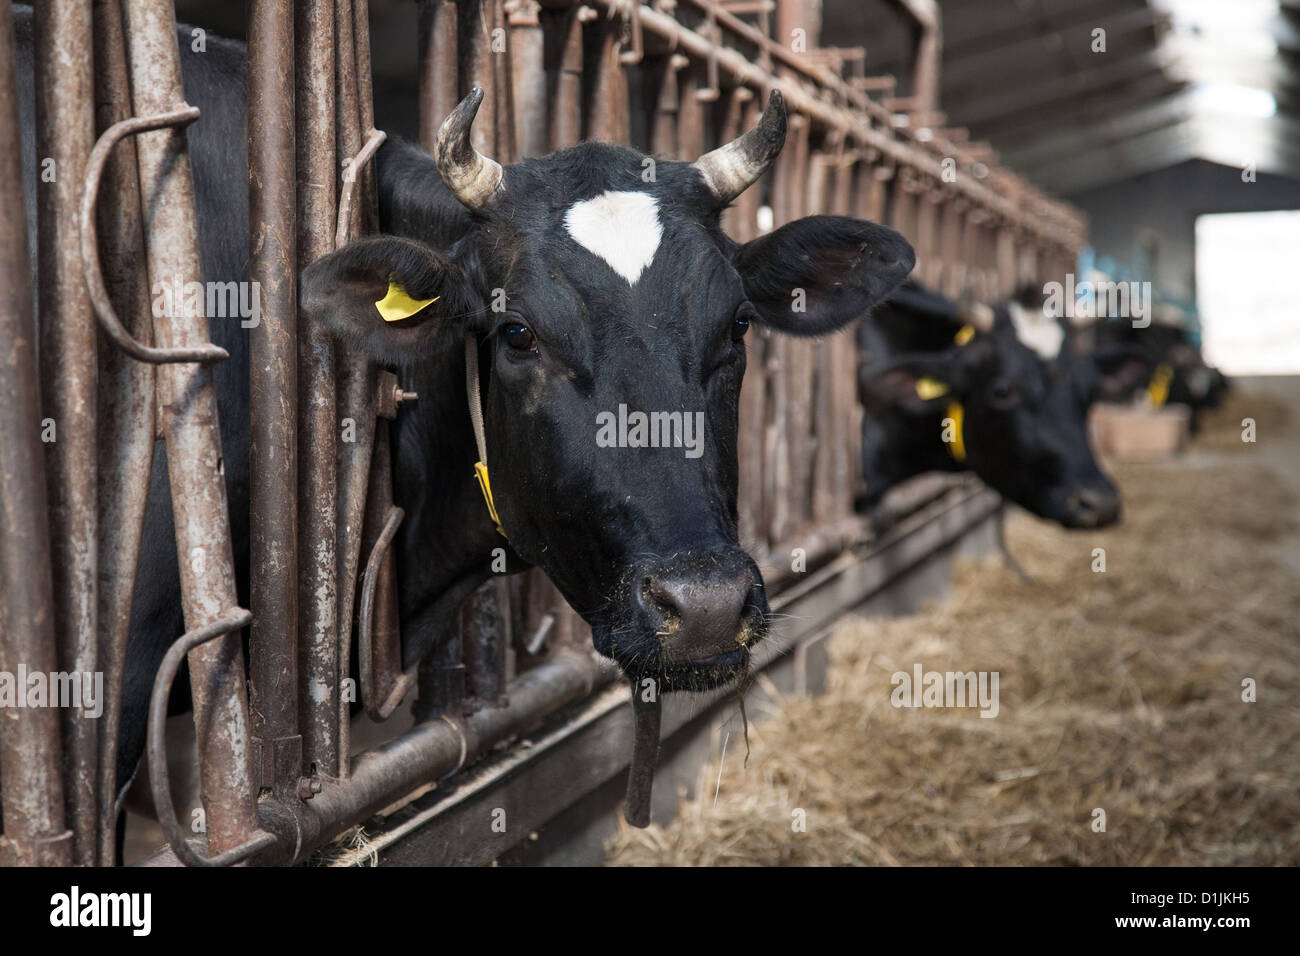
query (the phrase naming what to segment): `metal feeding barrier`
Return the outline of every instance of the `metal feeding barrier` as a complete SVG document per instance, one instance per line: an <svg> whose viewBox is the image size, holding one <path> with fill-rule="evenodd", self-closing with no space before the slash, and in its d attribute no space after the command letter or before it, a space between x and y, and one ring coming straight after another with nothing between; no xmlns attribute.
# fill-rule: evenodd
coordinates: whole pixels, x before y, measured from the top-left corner
<svg viewBox="0 0 1300 956"><path fill-rule="evenodd" d="M39 189L37 223L25 222L13 12L0 7L0 465L0 671L104 673L105 714L93 721L76 708L19 708L0 722L0 863L114 864L114 773L132 598L156 439L165 444L187 632L172 645L153 689L147 748L155 804L176 860L191 865L298 862L343 831L616 679L613 668L594 659L587 627L539 571L486 584L463 604L459 635L424 662L402 661L391 544L404 512L393 504L388 423L409 395L394 378L297 316L296 276L305 265L377 225L371 158L385 136L374 129L367 0L251 0L248 26L249 278L261 287L261 323L251 331L251 607L239 608L211 369L225 358L200 314L154 317L148 291L159 281L201 275L185 127L204 120L184 99L172 0L44 0L34 12L37 153L56 162L57 188ZM918 22L916 68L901 99L894 78L869 76L866 51L791 45L804 13L799 0L424 0L418 4L419 137L431 149L438 124L472 85L486 92L472 135L475 147L505 164L592 138L632 144L657 157L691 160L754 125L769 89L780 88L790 108L789 138L774 170L725 212L724 227L739 242L809 213L842 213L890 223L913 241L923 282L985 301L1067 272L1086 236L1083 218L997 166L995 153L943 124L934 107L940 37L932 4L898 1ZM860 476L860 419L851 331L820 341L754 335L740 411L741 539L759 562L771 592L791 584L794 547L816 568L868 534L852 507ZM183 658L189 662L206 832L195 841L173 812L164 741L169 690ZM354 754L347 682L354 647L365 713L382 722L418 687L415 727L374 748ZM28 231L34 224L40 317L34 322ZM42 419L57 422L58 441L42 443ZM356 422L355 442L338 440L343 418ZM240 631L251 623L247 674ZM641 766L632 787L649 789Z"/></svg>

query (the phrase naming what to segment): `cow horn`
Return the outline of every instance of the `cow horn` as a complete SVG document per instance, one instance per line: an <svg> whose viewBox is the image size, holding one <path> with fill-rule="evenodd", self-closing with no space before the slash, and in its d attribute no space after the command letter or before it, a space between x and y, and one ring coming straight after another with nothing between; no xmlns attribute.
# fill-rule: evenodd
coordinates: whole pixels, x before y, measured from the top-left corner
<svg viewBox="0 0 1300 956"><path fill-rule="evenodd" d="M786 133L786 110L784 100L780 92L774 89L770 94L767 105L756 127L723 146L704 155L693 164L701 173L709 189L721 203L729 203L760 178L782 149Z"/></svg>
<svg viewBox="0 0 1300 956"><path fill-rule="evenodd" d="M503 170L500 164L478 152L470 142L470 130L484 95L481 87L474 87L446 118L439 129L436 140L436 164L443 182L458 201L472 211L481 212L491 207L502 187Z"/></svg>

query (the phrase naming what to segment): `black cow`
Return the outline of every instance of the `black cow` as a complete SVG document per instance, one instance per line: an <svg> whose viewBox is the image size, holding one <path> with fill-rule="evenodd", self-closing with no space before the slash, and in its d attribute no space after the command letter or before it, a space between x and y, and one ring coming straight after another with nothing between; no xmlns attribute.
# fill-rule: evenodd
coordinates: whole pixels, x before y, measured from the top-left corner
<svg viewBox="0 0 1300 956"><path fill-rule="evenodd" d="M1039 516L1073 528L1095 528L1112 524L1120 515L1120 493L1097 465L1089 443L1086 421L1088 407L1097 398L1111 394L1143 371L1141 360L1126 350L1084 352L1073 335L1060 328L1058 354L1049 360L1027 346L1019 339L1011 310L1025 307L1024 301L1007 301L994 309L991 328L976 332L954 302L909 281L860 328L859 392L864 405L863 446L866 493L858 502L863 511L875 510L887 489L922 472L971 470L1003 496Z"/></svg>
<svg viewBox="0 0 1300 956"><path fill-rule="evenodd" d="M1229 381L1219 370L1205 362L1199 344L1181 327L1154 321L1145 327L1134 327L1131 322L1120 320L1106 320L1096 324L1093 335L1098 347L1109 348L1120 346L1139 351L1154 370L1151 382L1140 382L1116 399L1130 399L1138 388L1148 388L1155 405L1180 404L1189 407L1189 430L1194 434L1199 430L1201 416L1206 409L1219 408L1229 388Z"/></svg>
<svg viewBox="0 0 1300 956"><path fill-rule="evenodd" d="M476 89L457 107L440 132L436 159L410 144L391 140L376 156L382 237L362 239L307 267L299 283L303 312L374 358L400 370L401 383L421 397L401 409L394 431L394 494L407 513L396 546L404 659L410 664L440 644L462 598L491 576L493 550L505 547L511 570L541 566L593 628L595 646L634 676L653 676L664 690L705 688L729 681L746 668L750 648L768 628L769 611L759 571L737 540L737 418L747 330L753 321L799 336L831 332L865 313L900 283L914 265L910 245L891 229L847 217L807 217L745 244L734 243L718 226L721 211L767 169L783 145L786 121L782 97L774 91L756 129L693 163L658 161L621 146L589 143L504 168L472 148L468 132L482 95ZM243 45L210 37L204 54L181 44L186 99L203 113L189 131L204 274L210 282L248 278ZM125 783L142 753L149 687L164 649L182 630L179 584L162 446L155 457L141 564L134 601L118 780ZM235 319L212 322L212 339L232 354L216 371L226 477L242 601L248 576L248 352L246 335ZM621 407L642 412L702 414L706 433L698 456L679 447L604 447L596 442L601 416ZM466 391L466 340L481 372L481 401L491 486L505 536L495 528L475 477L476 445ZM406 312L380 317L377 302L406 302ZM30 63L30 29L22 12L17 26ZM31 129L31 83L23 92L24 124Z"/></svg>

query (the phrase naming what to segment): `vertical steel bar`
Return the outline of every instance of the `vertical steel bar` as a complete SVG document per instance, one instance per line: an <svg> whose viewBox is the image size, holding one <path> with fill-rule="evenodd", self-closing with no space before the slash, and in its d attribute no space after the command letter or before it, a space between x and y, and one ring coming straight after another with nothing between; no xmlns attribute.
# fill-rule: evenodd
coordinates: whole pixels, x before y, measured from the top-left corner
<svg viewBox="0 0 1300 956"><path fill-rule="evenodd" d="M600 32L599 58L594 75L594 86L588 99L591 111L584 127L588 138L607 142L626 143L628 135L628 95L626 74L620 58L621 46L621 23L613 18L598 21L597 28Z"/></svg>
<svg viewBox="0 0 1300 956"><path fill-rule="evenodd" d="M506 4L510 33L511 100L515 117L515 138L518 149L518 159L542 155L546 152L547 87L544 70L544 38L539 17L540 7L536 0L512 0Z"/></svg>
<svg viewBox="0 0 1300 956"><path fill-rule="evenodd" d="M117 791L116 770L124 672L131 611L155 441L155 365L134 360L116 347L99 349L99 521L98 665L104 674L104 711L99 722L99 865L114 865ZM117 144L106 168L98 208L98 230L106 284L115 312L123 318L132 337L148 345L152 340L152 315L147 276L140 268L144 252L135 139L129 137ZM96 115L96 128L99 133L132 114L120 4L115 0L95 0L93 7Z"/></svg>
<svg viewBox="0 0 1300 956"><path fill-rule="evenodd" d="M484 90L483 100L470 133L472 143L479 152L491 156L496 153L496 136L499 99L494 62L497 58L492 49L493 0L469 0L465 4L460 21L460 40L464 47L462 61L466 70L461 88L467 90L476 86Z"/></svg>
<svg viewBox="0 0 1300 956"><path fill-rule="evenodd" d="M216 621L237 606L237 599L215 393L210 368L193 363L162 365L158 375L186 628L193 631ZM200 752L200 781L210 853L218 853L248 841L257 830L248 754L248 718L242 648L238 633L199 646L189 654L196 731ZM198 281L201 276L192 177L183 128L143 133L137 141L142 207L145 211L150 283ZM131 68L134 112L138 115L162 113L184 104L174 14L170 0L138 0L124 6ZM171 315L155 316L155 338L162 347L208 344L207 319L183 307Z"/></svg>
<svg viewBox="0 0 1300 956"><path fill-rule="evenodd" d="M302 399L298 405L299 450L298 519L299 542L298 625L299 653L299 723L305 767L335 765L337 750L333 743L339 716L339 648L337 559L336 390L333 341L318 325L300 320L298 335L298 375ZM296 124L298 187L298 257L306 265L332 250L336 215L336 110L335 101L334 0L305 0L296 6Z"/></svg>
<svg viewBox="0 0 1300 956"><path fill-rule="evenodd" d="M31 279L21 161L22 149L16 83L11 4L0 4L0 341L6 344L0 351L0 669L15 674L21 665L31 673L56 670L55 640L46 492L37 383ZM0 843L0 865L65 865L72 862L72 833L65 829L64 795L60 773L60 728L56 709L31 707L8 709L0 733L0 799L3 803L4 827Z"/></svg>
<svg viewBox="0 0 1300 956"><path fill-rule="evenodd" d="M576 4L570 9L559 14L558 21L553 24L560 36L557 74L548 139L549 149L555 150L576 144L582 136L583 23L586 18L583 11L594 16L595 12Z"/></svg>
<svg viewBox="0 0 1300 956"><path fill-rule="evenodd" d="M34 23L36 103L36 145L38 158L54 160L55 179L37 184L39 321L41 361L48 372L41 376L43 414L53 421L57 438L45 445L49 497L55 628L60 670L88 675L97 672L96 364L97 326L80 266L79 202L94 131L93 63L86 53L92 37L91 6L83 0L48 0L35 6ZM64 741L65 798L74 835L74 858L81 865L93 864L96 850L97 726L78 706L60 707Z"/></svg>
<svg viewBox="0 0 1300 956"><path fill-rule="evenodd" d="M435 148L437 128L458 102L457 32L457 7L454 0L423 0L420 9L419 32L419 124L421 145L431 153ZM544 93L544 85L539 76L530 81ZM545 111L540 114L544 125Z"/></svg>
<svg viewBox="0 0 1300 956"><path fill-rule="evenodd" d="M374 397L377 389L377 370L365 356L345 346L336 348L335 358L338 387L338 410L343 440L339 443L337 487L339 517L337 527L339 616L338 671L335 677L336 686L342 687L350 672L350 651L365 502L375 429ZM355 31L356 19L353 0L336 0L335 65L338 91L336 100L337 138L340 164L359 154L363 138ZM350 701L341 693L336 697L337 708L332 753L324 752L316 768L319 773L337 777L347 777L349 762ZM353 205L347 237L361 234L363 202Z"/></svg>
<svg viewBox="0 0 1300 956"><path fill-rule="evenodd" d="M285 121L295 113L293 14L288 0L253 0L249 15L247 68L250 278L260 294L261 320L250 332L250 475L251 497L250 548L252 622L250 643L251 709L255 782L281 796L295 796L301 769L301 742L297 726L297 610L298 588L297 533L297 415L295 123Z"/></svg>

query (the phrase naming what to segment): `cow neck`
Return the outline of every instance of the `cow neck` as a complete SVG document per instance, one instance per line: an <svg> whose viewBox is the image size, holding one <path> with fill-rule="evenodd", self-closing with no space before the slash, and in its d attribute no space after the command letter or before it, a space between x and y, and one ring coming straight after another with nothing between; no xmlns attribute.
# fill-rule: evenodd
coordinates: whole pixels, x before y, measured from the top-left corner
<svg viewBox="0 0 1300 956"><path fill-rule="evenodd" d="M482 410L478 345L476 336L472 332L465 335L466 388L468 408L477 446L478 460L475 465L475 474L488 511L498 533L509 540L501 524L492 493L488 468L484 422Z"/></svg>

